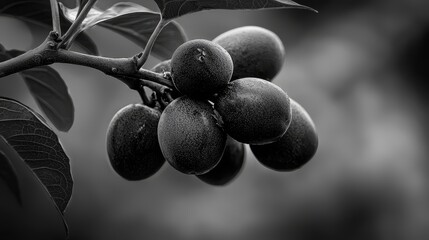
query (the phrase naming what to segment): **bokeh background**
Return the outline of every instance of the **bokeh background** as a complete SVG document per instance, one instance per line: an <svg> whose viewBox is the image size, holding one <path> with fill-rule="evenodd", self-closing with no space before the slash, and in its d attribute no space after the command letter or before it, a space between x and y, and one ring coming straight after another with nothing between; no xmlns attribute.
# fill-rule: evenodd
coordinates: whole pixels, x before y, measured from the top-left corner
<svg viewBox="0 0 429 240"><path fill-rule="evenodd" d="M200 38L211 39L232 28L248 25L265 27L278 34L286 48L286 59L283 69L273 81L306 108L316 124L320 141L319 149L312 161L299 170L291 173L274 172L260 165L248 149L245 167L237 179L225 187L209 186L194 177L182 174L165 164L159 173L145 181L129 182L119 177L109 165L105 144L105 133L111 118L122 106L140 101L138 94L128 89L124 84L95 70L72 65L54 64L68 85L75 104L75 124L68 133L58 133L64 147L70 158L75 183L72 198L65 215L70 229L70 239L207 239L292 239L296 240L329 239L429 239L429 206L428 89L428 74L429 2L424 0L364 0L360 1L342 0L302 0L298 2L319 10L318 14L301 10L235 11L213 10L183 16L177 20L184 28L190 39ZM28 49L38 44L44 35L16 20L0 17L0 41L7 48ZM104 56L119 57L130 56L140 51L139 47L120 36L102 28L96 28L89 30ZM38 109L21 79L11 76L0 80L0 95L16 98L32 107ZM98 7L107 8L117 1L99 0ZM151 1L134 1L155 10L157 6ZM150 68L159 61L152 57L145 66Z"/></svg>

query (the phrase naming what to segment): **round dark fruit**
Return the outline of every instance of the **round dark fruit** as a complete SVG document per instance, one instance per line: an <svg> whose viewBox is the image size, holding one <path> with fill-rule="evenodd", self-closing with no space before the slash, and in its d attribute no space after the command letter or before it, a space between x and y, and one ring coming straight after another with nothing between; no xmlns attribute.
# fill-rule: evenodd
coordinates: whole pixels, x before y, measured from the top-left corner
<svg viewBox="0 0 429 240"><path fill-rule="evenodd" d="M169 59L164 61L163 61L154 66L151 70L152 71L158 73L172 72L171 71L171 59Z"/></svg>
<svg viewBox="0 0 429 240"><path fill-rule="evenodd" d="M141 104L131 104L126 106L117 112L112 119L109 125L107 133L107 152L112 167L119 175L128 180L141 180L149 177L156 173L161 167L165 161L160 149L157 136L157 127L161 112Z"/></svg>
<svg viewBox="0 0 429 240"><path fill-rule="evenodd" d="M213 169L206 173L201 175L196 175L199 179L209 184L218 186L222 186L227 184L231 182L240 172L242 168L244 162L245 156L245 148L244 144L239 142L228 136L224 153L220 161Z"/></svg>
<svg viewBox="0 0 429 240"><path fill-rule="evenodd" d="M231 78L233 70L233 65L232 60L228 52L219 45L210 41L201 39L189 41L179 46L173 54L171 61L171 72L174 85L182 94L201 98L202 97L209 97L227 85Z"/></svg>
<svg viewBox="0 0 429 240"><path fill-rule="evenodd" d="M284 46L279 37L271 31L257 26L246 26L233 29L222 34L212 40L220 45L230 54L233 61L234 69L231 81L246 77L254 77L264 79L270 81L275 77L282 68L284 62L285 54Z"/></svg>
<svg viewBox="0 0 429 240"><path fill-rule="evenodd" d="M220 126L213 109L209 102L205 100L192 99L187 96L182 96L171 102L164 110L160 118L158 129L158 136L161 150L165 158L174 168L183 173L188 174L203 174L214 168L221 158L226 145L226 134Z"/></svg>
<svg viewBox="0 0 429 240"><path fill-rule="evenodd" d="M265 145L251 145L250 148L258 160L260 162L265 166L271 169L279 171L290 171L295 170L301 167L309 161L313 157L317 150L318 146L318 136L316 132L315 126L309 115L302 106L301 106L295 101L291 99L292 117L292 121L287 131L279 141Z"/></svg>
<svg viewBox="0 0 429 240"><path fill-rule="evenodd" d="M291 119L291 114L290 101L288 95L278 86L270 82L256 78L242 78L229 83L227 87L218 93L214 99L215 108L220 114L224 123L224 128L229 135L240 142L252 144L265 144L276 141L281 138L289 126Z"/></svg>

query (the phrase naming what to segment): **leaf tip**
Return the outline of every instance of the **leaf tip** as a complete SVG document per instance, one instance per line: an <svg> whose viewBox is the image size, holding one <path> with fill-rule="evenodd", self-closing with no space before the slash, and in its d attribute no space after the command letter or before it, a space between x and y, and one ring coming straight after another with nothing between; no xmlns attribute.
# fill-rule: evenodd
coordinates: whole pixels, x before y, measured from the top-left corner
<svg viewBox="0 0 429 240"><path fill-rule="evenodd" d="M298 3L294 1L286 1L288 2L296 8L301 9L308 10L313 12L318 13L318 11L311 7L304 5ZM276 0L281 3L284 1Z"/></svg>
<svg viewBox="0 0 429 240"><path fill-rule="evenodd" d="M315 9L311 7L303 5L299 5L299 8L306 10L312 11L313 12L317 13L319 12Z"/></svg>

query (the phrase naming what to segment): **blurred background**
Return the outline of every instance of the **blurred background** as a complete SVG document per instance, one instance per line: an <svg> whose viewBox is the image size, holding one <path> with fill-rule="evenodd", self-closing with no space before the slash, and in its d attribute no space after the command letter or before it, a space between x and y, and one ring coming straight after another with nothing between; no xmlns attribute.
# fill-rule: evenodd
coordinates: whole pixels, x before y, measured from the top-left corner
<svg viewBox="0 0 429 240"><path fill-rule="evenodd" d="M283 68L273 82L280 86L309 112L318 130L320 143L318 151L312 161L298 171L287 173L274 172L260 165L248 149L245 167L235 181L224 187L209 186L194 177L179 173L166 163L159 173L144 181L129 182L119 177L109 165L105 144L106 130L113 115L123 106L140 101L138 94L128 89L124 84L95 70L72 65L58 64L52 65L63 75L75 104L75 124L68 133L58 133L64 147L70 158L75 183L72 198L65 214L70 230L70 239L207 239L290 239L299 240L322 239L429 239L429 233L429 182L428 76L429 2L424 0L365 0L361 1L341 0L302 0L298 3L314 7L320 13L298 10L234 11L212 10L184 16L176 20L182 25L190 39L200 38L211 39L230 29L247 25L261 26L278 34L286 47L286 60ZM33 36L31 29L17 20L0 17L0 41L7 48L29 49L41 42L46 33ZM139 47L124 38L105 29L95 28L89 31L103 56L128 57L140 51ZM15 98L37 109L23 82L14 75L0 80L0 95ZM105 9L118 1L100 0L98 6ZM151 1L135 0L140 4L156 10L156 5ZM149 69L159 61L152 57L145 66Z"/></svg>

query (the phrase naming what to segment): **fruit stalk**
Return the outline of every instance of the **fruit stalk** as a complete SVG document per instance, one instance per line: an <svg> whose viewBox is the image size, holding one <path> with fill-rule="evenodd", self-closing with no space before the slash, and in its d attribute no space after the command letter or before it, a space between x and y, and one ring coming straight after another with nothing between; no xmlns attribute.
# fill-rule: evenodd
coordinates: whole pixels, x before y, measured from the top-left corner
<svg viewBox="0 0 429 240"><path fill-rule="evenodd" d="M157 73L146 69L141 68L136 75L141 76L141 78L164 85L173 89L175 88L172 82L167 78L163 76L165 75L161 73Z"/></svg>
<svg viewBox="0 0 429 240"><path fill-rule="evenodd" d="M174 100L172 96L171 95L172 89L164 85L154 82L149 81L142 79L141 82L141 89L144 86L151 88L156 94L158 102L163 106L163 108L169 104L170 102ZM147 100L143 98L146 94L142 95L139 90L138 90L140 94L142 97L142 99L145 104L146 105L150 106L151 103Z"/></svg>
<svg viewBox="0 0 429 240"><path fill-rule="evenodd" d="M145 80L141 80L143 86L149 87L150 88L160 94L163 95L168 91L171 90L171 89L163 85L158 83Z"/></svg>
<svg viewBox="0 0 429 240"><path fill-rule="evenodd" d="M155 103L153 100L148 97L143 85L140 85L136 90L139 94L142 100L143 104L150 107L154 107Z"/></svg>

